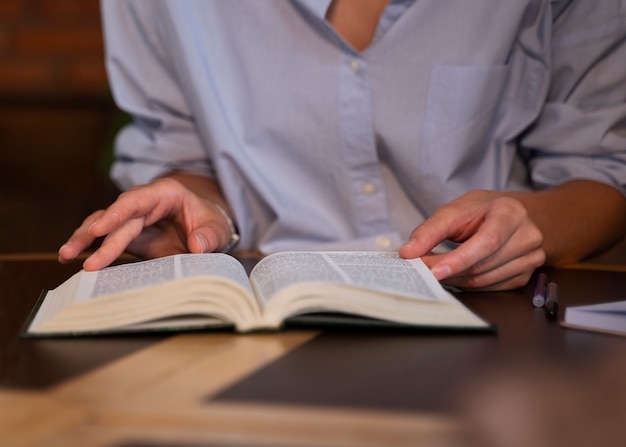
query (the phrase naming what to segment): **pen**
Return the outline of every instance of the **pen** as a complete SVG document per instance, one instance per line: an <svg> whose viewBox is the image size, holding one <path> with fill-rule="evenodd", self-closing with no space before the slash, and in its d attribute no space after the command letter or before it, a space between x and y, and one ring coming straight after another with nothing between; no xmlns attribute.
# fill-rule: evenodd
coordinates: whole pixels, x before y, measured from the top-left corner
<svg viewBox="0 0 626 447"><path fill-rule="evenodd" d="M545 273L540 273L538 276L532 300L533 307L539 308L543 307L545 303L547 276Z"/></svg>
<svg viewBox="0 0 626 447"><path fill-rule="evenodd" d="M559 290L558 286L555 282L551 282L547 284L546 291L545 311L548 318L552 318L556 317L558 313L559 299L558 300Z"/></svg>

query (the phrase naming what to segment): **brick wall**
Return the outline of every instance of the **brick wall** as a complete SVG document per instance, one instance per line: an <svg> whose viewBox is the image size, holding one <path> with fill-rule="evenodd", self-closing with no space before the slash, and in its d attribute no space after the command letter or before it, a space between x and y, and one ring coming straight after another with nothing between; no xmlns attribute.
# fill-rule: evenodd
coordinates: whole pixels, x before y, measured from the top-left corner
<svg viewBox="0 0 626 447"><path fill-rule="evenodd" d="M108 90L103 61L101 28L98 0L0 0L0 96L38 96L43 95L56 98L71 96L99 96L106 95Z"/></svg>
<svg viewBox="0 0 626 447"><path fill-rule="evenodd" d="M0 252L41 251L54 251L88 213L109 203L117 192L108 179L108 169L112 140L122 116L111 100L104 67L99 0L0 0Z"/></svg>

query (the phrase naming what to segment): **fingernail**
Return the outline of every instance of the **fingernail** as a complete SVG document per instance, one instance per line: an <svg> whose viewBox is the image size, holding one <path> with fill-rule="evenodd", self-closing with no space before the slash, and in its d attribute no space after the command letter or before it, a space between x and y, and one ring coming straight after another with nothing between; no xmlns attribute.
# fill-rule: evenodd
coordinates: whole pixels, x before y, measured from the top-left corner
<svg viewBox="0 0 626 447"><path fill-rule="evenodd" d="M417 242L414 238L408 240L408 241L404 243L403 248L411 248Z"/></svg>
<svg viewBox="0 0 626 447"><path fill-rule="evenodd" d="M204 237L200 235L196 235L196 239L201 248L201 252L203 253L207 253L208 251L208 243Z"/></svg>
<svg viewBox="0 0 626 447"><path fill-rule="evenodd" d="M431 271L438 281L446 278L450 276L451 274L451 270L449 266L447 265L437 265L432 268Z"/></svg>
<svg viewBox="0 0 626 447"><path fill-rule="evenodd" d="M92 227L98 222L97 220L91 224L88 228L87 232L91 235L91 233Z"/></svg>

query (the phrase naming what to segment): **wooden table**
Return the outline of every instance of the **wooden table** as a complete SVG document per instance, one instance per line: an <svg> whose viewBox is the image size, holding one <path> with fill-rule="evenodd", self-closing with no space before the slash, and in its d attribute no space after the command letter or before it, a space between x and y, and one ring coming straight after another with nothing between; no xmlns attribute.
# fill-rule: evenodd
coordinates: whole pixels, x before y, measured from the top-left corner
<svg viewBox="0 0 626 447"><path fill-rule="evenodd" d="M531 306L531 286L511 292L461 294L460 299L481 316L499 327L498 334L343 330L294 330L273 334L237 335L223 332L34 340L18 338L19 330L42 289L55 287L81 266L60 266L52 254L0 256L0 434L3 445L177 446L273 446L532 445L550 445L569 436L568 446L585 439L580 432L595 434L596 445L620 445L626 437L622 422L626 401L626 338L565 329ZM583 267L545 270L560 285L563 306L626 297L626 267Z"/></svg>

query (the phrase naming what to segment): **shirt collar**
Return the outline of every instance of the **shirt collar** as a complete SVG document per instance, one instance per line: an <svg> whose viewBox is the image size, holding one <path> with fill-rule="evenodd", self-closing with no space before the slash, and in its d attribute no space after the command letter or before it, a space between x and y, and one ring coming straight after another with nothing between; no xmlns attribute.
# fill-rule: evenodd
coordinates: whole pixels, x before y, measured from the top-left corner
<svg viewBox="0 0 626 447"><path fill-rule="evenodd" d="M297 3L308 10L321 19L324 19L332 1L333 0L293 0ZM404 9L414 2L414 0L391 0L389 4L404 5Z"/></svg>
<svg viewBox="0 0 626 447"><path fill-rule="evenodd" d="M332 0L294 0L295 2L300 4L303 7L307 9L320 19L324 19L326 15L327 11L330 6Z"/></svg>

